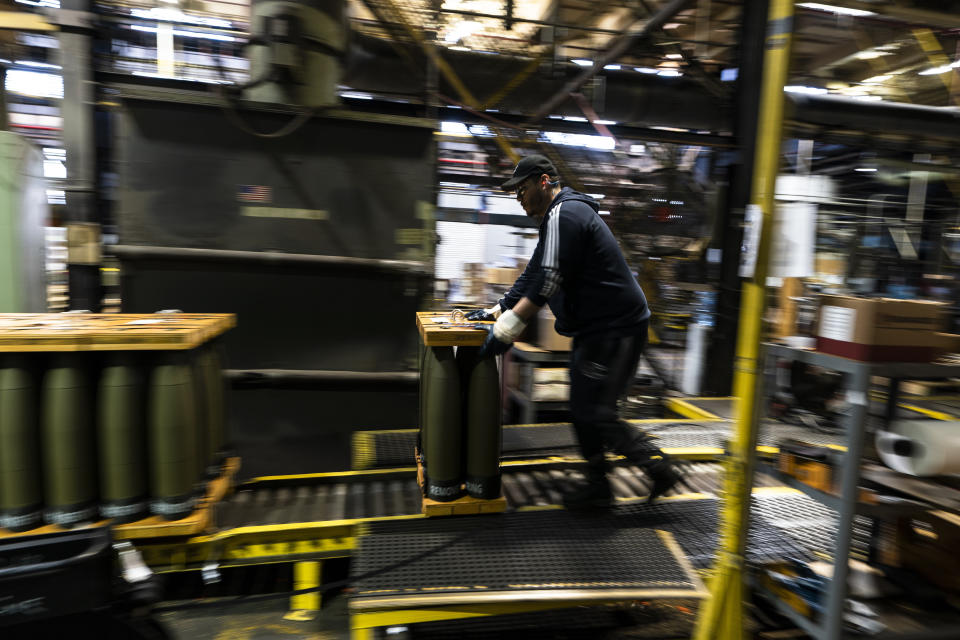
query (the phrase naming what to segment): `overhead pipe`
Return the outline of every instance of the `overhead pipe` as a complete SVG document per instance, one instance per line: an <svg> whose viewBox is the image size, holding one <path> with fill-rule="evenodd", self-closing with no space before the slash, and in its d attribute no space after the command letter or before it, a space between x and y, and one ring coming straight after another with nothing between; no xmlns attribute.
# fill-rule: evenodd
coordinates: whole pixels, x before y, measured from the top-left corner
<svg viewBox="0 0 960 640"><path fill-rule="evenodd" d="M419 373L414 371L365 372L334 370L247 369L224 370L224 377L233 389L251 389L274 388L307 390L328 389L332 388L340 389L414 390L419 380Z"/></svg>
<svg viewBox="0 0 960 640"><path fill-rule="evenodd" d="M610 48L601 54L590 68L584 70L576 77L567 83L541 106L529 119L528 124L535 124L551 113L555 108L568 99L570 95L577 91L608 64L617 59L639 41L661 27L678 13L692 4L693 0L671 0L645 22L642 28L635 32L628 32L615 39Z"/></svg>
<svg viewBox="0 0 960 640"><path fill-rule="evenodd" d="M157 247L133 245L114 245L109 250L111 254L122 260L161 260L253 264L276 267L344 267L359 270L406 273L429 273L430 264L417 261L360 258L352 257L286 253L170 247Z"/></svg>

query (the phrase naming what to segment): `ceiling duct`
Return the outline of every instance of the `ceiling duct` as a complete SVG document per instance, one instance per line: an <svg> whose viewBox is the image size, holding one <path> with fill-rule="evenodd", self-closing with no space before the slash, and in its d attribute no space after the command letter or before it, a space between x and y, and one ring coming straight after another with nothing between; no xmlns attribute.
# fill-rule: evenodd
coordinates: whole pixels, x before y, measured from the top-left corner
<svg viewBox="0 0 960 640"><path fill-rule="evenodd" d="M338 103L336 91L341 77L341 62L347 46L346 0L255 0L252 5L250 58L251 80L246 86L246 98L256 101L314 107L332 106Z"/></svg>

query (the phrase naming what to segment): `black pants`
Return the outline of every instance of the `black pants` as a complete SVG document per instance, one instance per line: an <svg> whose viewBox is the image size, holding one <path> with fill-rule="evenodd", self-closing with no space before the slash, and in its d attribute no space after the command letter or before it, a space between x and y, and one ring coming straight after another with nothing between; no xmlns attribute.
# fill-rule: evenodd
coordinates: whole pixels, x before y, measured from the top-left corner
<svg viewBox="0 0 960 640"><path fill-rule="evenodd" d="M651 457L663 455L647 434L619 419L617 408L618 399L626 393L633 378L647 339L648 327L646 321L635 333L625 336L612 336L602 333L578 337L574 340L570 366L570 408L582 455L589 461L601 464L605 447L626 456L638 464L650 463Z"/></svg>

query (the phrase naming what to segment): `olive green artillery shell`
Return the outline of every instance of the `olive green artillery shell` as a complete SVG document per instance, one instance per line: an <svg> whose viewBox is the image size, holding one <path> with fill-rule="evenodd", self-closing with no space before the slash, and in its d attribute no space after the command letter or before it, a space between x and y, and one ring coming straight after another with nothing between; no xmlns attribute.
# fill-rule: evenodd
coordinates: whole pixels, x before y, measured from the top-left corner
<svg viewBox="0 0 960 640"><path fill-rule="evenodd" d="M426 496L431 499L445 501L456 499L462 495L460 485L462 481L461 447L462 439L461 395L458 369L452 347L428 347L426 358L430 361L427 369L425 407L425 420L427 435L426 445L427 469Z"/></svg>
<svg viewBox="0 0 960 640"><path fill-rule="evenodd" d="M148 493L148 469L146 453L146 391L143 373L129 353L111 357L102 370L98 385L98 418L97 423L100 472L100 497L105 502L124 501L146 497Z"/></svg>
<svg viewBox="0 0 960 640"><path fill-rule="evenodd" d="M70 354L57 356L51 362L43 380L41 419L42 424L45 501L48 510L83 504L97 500L96 455L92 392L88 364L81 355Z"/></svg>
<svg viewBox="0 0 960 640"><path fill-rule="evenodd" d="M500 383L495 357L491 356L480 359L476 357L476 349L471 353L461 346L457 358L463 358L465 375L463 381L465 392L465 476L467 493L473 497L485 499L497 498L500 494L499 467L501 448Z"/></svg>
<svg viewBox="0 0 960 640"><path fill-rule="evenodd" d="M37 378L29 366L25 355L0 356L0 511L15 510L40 505L42 498L40 439Z"/></svg>
<svg viewBox="0 0 960 640"><path fill-rule="evenodd" d="M192 367L182 361L167 359L153 368L149 386L148 443L151 497L156 500L175 499L192 493L197 480L196 445L197 417Z"/></svg>

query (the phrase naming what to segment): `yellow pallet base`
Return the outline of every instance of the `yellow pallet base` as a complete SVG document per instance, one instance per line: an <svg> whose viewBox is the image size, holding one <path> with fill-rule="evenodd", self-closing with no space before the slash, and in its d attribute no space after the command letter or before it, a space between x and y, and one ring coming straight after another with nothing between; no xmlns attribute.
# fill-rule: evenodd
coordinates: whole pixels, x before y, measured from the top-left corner
<svg viewBox="0 0 960 640"><path fill-rule="evenodd" d="M488 500L466 496L450 502L442 502L422 497L422 513L428 517L439 516L466 515L492 513L498 513L506 510L506 501L501 489L500 497ZM425 481L423 465L419 462L419 455L417 455L417 480L423 495Z"/></svg>

